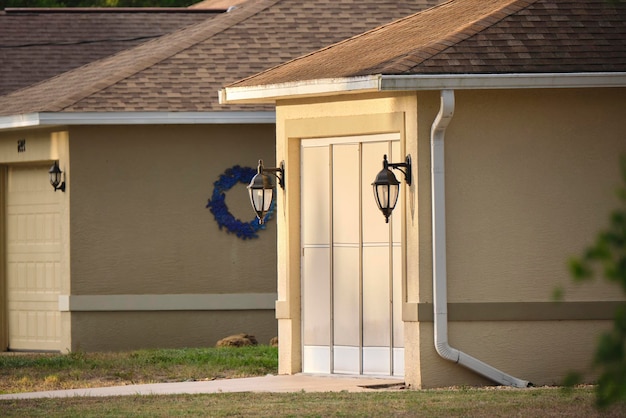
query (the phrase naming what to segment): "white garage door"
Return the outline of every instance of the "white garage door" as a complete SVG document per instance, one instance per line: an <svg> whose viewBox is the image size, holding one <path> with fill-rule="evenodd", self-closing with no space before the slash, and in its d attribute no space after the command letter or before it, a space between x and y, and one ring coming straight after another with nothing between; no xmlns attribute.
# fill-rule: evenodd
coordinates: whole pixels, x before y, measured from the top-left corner
<svg viewBox="0 0 626 418"><path fill-rule="evenodd" d="M14 166L9 168L7 179L6 208L6 247L9 350L60 350L60 315L58 307L58 298L61 283L60 266L61 243L60 224L60 203L63 196L62 192L54 192L48 181L48 166Z"/></svg>
<svg viewBox="0 0 626 418"><path fill-rule="evenodd" d="M401 160L399 134L387 134L358 137L302 140L302 300L303 371L309 373L333 373L402 376L404 371L403 329L401 315L402 288L401 241L401 208L397 208L388 225L374 202L371 183L382 168L383 155L388 154L391 160Z"/></svg>

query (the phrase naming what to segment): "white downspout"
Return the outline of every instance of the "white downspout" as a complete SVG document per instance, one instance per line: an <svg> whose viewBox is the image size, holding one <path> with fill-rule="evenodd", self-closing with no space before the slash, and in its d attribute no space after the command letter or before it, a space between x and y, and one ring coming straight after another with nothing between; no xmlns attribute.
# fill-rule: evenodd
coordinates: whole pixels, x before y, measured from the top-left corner
<svg viewBox="0 0 626 418"><path fill-rule="evenodd" d="M455 99L454 90L442 90L440 110L431 128L431 182L433 258L434 340L436 351L441 357L459 364L500 384L522 388L530 385L528 381L522 380L509 375L475 358L452 347L448 343L447 283L446 260L446 230L445 207L444 144L445 131L454 113Z"/></svg>

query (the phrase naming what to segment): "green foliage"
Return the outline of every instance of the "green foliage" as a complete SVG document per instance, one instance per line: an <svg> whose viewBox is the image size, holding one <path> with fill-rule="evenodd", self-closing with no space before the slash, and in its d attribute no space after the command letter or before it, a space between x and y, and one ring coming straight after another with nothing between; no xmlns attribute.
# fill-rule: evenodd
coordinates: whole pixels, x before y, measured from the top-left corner
<svg viewBox="0 0 626 418"><path fill-rule="evenodd" d="M583 281L593 279L598 269L607 280L621 286L622 290L626 295L626 157L621 159L621 168L624 186L618 190L618 196L622 202L622 206L611 214L609 227L599 233L595 241L584 253L581 257L570 260L569 267L574 280ZM594 364L602 371L598 381L597 396L597 402L599 406L605 406L620 401L626 401L626 303L620 306L615 315L613 329L602 335L595 353Z"/></svg>

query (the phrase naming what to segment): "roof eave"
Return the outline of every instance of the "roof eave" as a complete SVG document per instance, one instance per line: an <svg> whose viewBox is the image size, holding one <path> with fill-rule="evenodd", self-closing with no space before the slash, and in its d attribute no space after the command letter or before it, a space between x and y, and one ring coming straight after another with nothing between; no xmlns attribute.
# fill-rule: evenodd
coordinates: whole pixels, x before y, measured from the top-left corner
<svg viewBox="0 0 626 418"><path fill-rule="evenodd" d="M483 89L515 89L548 88L626 87L626 72L583 72L577 73L519 73L497 74L429 74L407 75L377 75L300 81L278 84L238 87L227 87L219 91L220 103L224 104L245 103L272 103L279 99L288 99L352 93L361 93L375 91L416 91L449 89L460 90Z"/></svg>
<svg viewBox="0 0 626 418"><path fill-rule="evenodd" d="M232 87L226 87L219 91L219 100L220 104L244 103L272 103L281 98L297 98L314 97L353 92L357 92L380 91L380 75L324 79L301 81L256 86Z"/></svg>
<svg viewBox="0 0 626 418"><path fill-rule="evenodd" d="M0 116L0 130L34 127L71 125L135 125L176 124L275 124L275 112L271 111L216 111L214 112L47 112L24 114L8 116Z"/></svg>

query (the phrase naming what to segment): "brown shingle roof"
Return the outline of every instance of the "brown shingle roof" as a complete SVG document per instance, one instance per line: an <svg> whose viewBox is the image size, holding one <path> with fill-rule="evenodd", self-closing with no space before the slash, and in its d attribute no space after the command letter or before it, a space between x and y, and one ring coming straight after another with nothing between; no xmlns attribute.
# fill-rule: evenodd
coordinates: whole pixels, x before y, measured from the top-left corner
<svg viewBox="0 0 626 418"><path fill-rule="evenodd" d="M242 4L233 11L146 43L117 55L88 65L0 99L0 116L39 112L188 111L253 110L258 108L218 105L217 91L226 84L261 71L301 55L434 5L438 0L257 0Z"/></svg>
<svg viewBox="0 0 626 418"><path fill-rule="evenodd" d="M158 37L189 25L197 23L216 15L217 11L207 10L167 9L126 9L112 8L66 9L22 9L10 8L0 12L0 96L102 58L133 47L152 38Z"/></svg>
<svg viewBox="0 0 626 418"><path fill-rule="evenodd" d="M326 48L231 85L235 87L286 83L297 81L383 74L396 75L407 74L455 74L614 72L626 71L626 4L617 4L602 0L452 0L431 9L413 15Z"/></svg>

